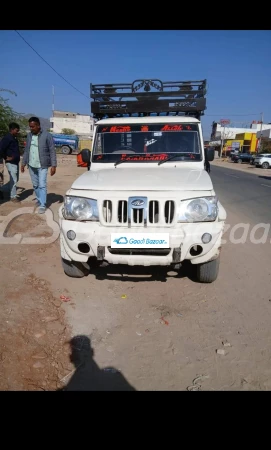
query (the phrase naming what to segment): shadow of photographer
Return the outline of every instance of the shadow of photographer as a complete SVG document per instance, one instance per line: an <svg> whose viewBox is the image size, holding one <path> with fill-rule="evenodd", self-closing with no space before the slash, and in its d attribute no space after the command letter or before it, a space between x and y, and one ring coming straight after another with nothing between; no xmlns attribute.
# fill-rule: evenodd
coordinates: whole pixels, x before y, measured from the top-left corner
<svg viewBox="0 0 271 450"><path fill-rule="evenodd" d="M75 371L67 385L58 391L135 391L136 389L132 387L121 373L113 367L107 367L101 370L94 360L94 352L89 337L84 335L80 335L72 338L70 342L71 352L70 359L75 367Z"/></svg>

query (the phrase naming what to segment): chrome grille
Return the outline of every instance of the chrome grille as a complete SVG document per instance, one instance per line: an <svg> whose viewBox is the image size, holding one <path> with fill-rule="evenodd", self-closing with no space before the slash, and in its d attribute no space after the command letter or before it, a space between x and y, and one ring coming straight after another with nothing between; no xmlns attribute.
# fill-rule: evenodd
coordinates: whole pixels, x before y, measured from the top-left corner
<svg viewBox="0 0 271 450"><path fill-rule="evenodd" d="M140 197L129 197L128 202L128 227L134 226L132 225L138 226L138 225L146 227L147 225L147 217L148 201L147 197L143 197L139 196Z"/></svg>
<svg viewBox="0 0 271 450"><path fill-rule="evenodd" d="M140 226L145 227L148 225L169 225L173 223L175 214L175 202L172 200L161 201L153 200L148 201L147 197L129 197L129 200L104 200L102 209L104 222L108 224L135 226ZM137 205L137 200L142 201L142 205Z"/></svg>
<svg viewBox="0 0 271 450"><path fill-rule="evenodd" d="M103 214L105 222L110 223L112 220L112 201L110 200L105 200L103 203Z"/></svg>
<svg viewBox="0 0 271 450"><path fill-rule="evenodd" d="M174 218L175 206L173 201L171 200L167 201L166 201L165 205L164 214L166 224L168 224L172 223Z"/></svg>
<svg viewBox="0 0 271 450"><path fill-rule="evenodd" d="M144 210L142 209L133 209L132 212L132 220L135 224L139 224L143 223L144 217Z"/></svg>
<svg viewBox="0 0 271 450"><path fill-rule="evenodd" d="M127 208L128 202L126 200L122 200L118 202L118 222L123 224L127 223Z"/></svg>
<svg viewBox="0 0 271 450"><path fill-rule="evenodd" d="M155 201L153 200L149 202L149 223L153 224L159 222L159 202L155 200Z"/></svg>

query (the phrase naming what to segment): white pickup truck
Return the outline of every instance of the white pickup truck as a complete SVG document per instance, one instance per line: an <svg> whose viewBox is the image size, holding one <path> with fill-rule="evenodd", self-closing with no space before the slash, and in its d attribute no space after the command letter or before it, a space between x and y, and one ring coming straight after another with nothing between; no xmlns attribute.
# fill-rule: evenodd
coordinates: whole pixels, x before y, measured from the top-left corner
<svg viewBox="0 0 271 450"><path fill-rule="evenodd" d="M88 170L75 180L65 196L64 203L59 210L61 256L64 272L70 277L82 277L91 271L92 264L101 263L150 266L172 266L179 269L183 261L189 260L196 268L198 282L207 283L215 281L218 276L222 235L227 214L216 196L211 179L205 168L206 159L214 160L213 150L204 151L204 145L200 117L205 106L205 82L182 82L173 86L174 91L169 100L163 100L168 92L166 83L162 83L158 99L157 92L152 93L146 86L159 85L157 80L143 80L143 94L134 88L139 85L138 80L131 85L100 85L92 85L92 111L98 119L95 125L92 152L84 150L81 157L88 163ZM118 90L126 88L132 100L124 100ZM181 111L185 115L159 115L160 110L172 113ZM112 98L112 94L122 98L116 103ZM138 117L132 117L135 109ZM182 94L182 101L176 96Z"/></svg>

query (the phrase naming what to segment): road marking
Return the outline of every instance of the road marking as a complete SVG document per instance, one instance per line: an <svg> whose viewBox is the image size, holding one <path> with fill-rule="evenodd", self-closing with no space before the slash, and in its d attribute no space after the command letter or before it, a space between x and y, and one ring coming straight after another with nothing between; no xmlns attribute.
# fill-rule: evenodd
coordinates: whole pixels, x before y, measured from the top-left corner
<svg viewBox="0 0 271 450"><path fill-rule="evenodd" d="M271 188L271 185L261 184L263 186Z"/></svg>
<svg viewBox="0 0 271 450"><path fill-rule="evenodd" d="M225 173L223 173L227 176L230 176L236 178L240 178L240 177L233 175Z"/></svg>

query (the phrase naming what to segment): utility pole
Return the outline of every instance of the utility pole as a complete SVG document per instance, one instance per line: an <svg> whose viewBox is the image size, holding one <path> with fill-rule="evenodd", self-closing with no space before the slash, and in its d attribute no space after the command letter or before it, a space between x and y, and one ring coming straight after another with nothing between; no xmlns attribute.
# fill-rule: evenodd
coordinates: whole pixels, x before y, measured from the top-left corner
<svg viewBox="0 0 271 450"><path fill-rule="evenodd" d="M54 117L54 97L55 93L54 90L54 86L52 86L52 114Z"/></svg>
<svg viewBox="0 0 271 450"><path fill-rule="evenodd" d="M54 87L52 84L52 117L54 117ZM53 131L53 128L50 129ZM52 122L51 125L52 127ZM54 126L54 123L53 124Z"/></svg>
<svg viewBox="0 0 271 450"><path fill-rule="evenodd" d="M225 135L225 126L226 124L230 124L230 120L228 119L222 119L220 120L221 130L221 142L220 157L224 156L223 155L223 151Z"/></svg>
<svg viewBox="0 0 271 450"><path fill-rule="evenodd" d="M261 149L262 133L263 117L263 113L261 113L261 120L260 133L260 137L258 143L257 150L257 154L258 154L260 149Z"/></svg>
<svg viewBox="0 0 271 450"><path fill-rule="evenodd" d="M222 159L223 155L224 139L224 133L225 125L223 128L223 132L221 132L221 147L220 156Z"/></svg>

